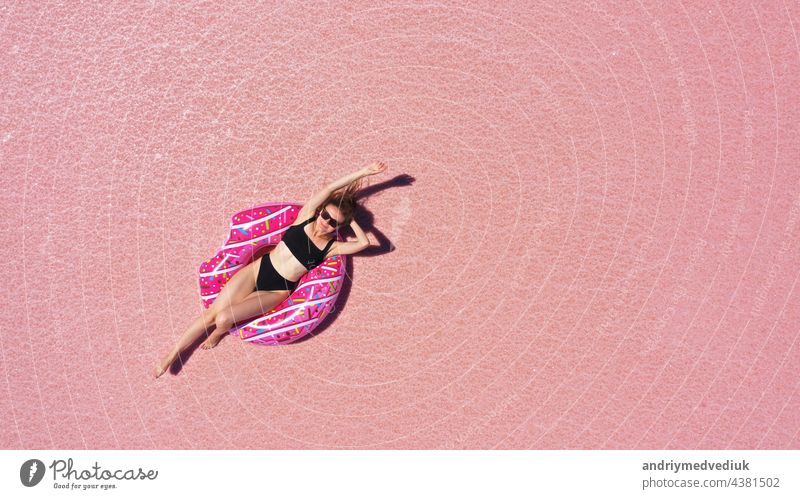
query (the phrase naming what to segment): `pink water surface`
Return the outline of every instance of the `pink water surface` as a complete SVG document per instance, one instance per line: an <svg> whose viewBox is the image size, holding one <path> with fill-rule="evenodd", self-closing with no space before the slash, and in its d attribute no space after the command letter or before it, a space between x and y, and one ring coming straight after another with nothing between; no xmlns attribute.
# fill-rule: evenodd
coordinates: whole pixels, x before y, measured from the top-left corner
<svg viewBox="0 0 800 499"><path fill-rule="evenodd" d="M0 448L536 448L800 448L800 96L800 8L796 2L598 2L401 2L150 3L4 2L0 9L0 161L2 168L2 332L0 336ZM258 347L227 336L214 350L194 350L182 367L154 381L151 369L202 310L196 270L223 243L232 213L267 201L303 201L325 184L375 159L387 161L389 172L371 178L365 224L375 249L353 257L336 316L307 341L286 347Z"/></svg>

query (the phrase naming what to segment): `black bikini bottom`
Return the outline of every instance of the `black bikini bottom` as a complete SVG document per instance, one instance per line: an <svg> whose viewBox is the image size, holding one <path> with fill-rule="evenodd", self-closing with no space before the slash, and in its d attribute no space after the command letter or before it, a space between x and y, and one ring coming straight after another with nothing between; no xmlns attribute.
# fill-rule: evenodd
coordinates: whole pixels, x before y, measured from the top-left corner
<svg viewBox="0 0 800 499"><path fill-rule="evenodd" d="M283 290L292 291L296 288L298 281L291 281L287 280L280 275L274 267L270 259L269 254L265 254L261 259L260 266L256 282L256 290Z"/></svg>

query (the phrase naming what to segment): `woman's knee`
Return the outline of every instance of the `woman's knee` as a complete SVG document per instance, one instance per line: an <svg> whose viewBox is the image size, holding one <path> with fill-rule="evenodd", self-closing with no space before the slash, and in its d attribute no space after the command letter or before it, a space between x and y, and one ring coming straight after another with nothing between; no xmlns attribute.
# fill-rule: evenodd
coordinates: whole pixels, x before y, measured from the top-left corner
<svg viewBox="0 0 800 499"><path fill-rule="evenodd" d="M233 325L235 320L231 311L229 310L223 310L215 314L214 321L218 329L225 329L229 328Z"/></svg>
<svg viewBox="0 0 800 499"><path fill-rule="evenodd" d="M217 322L217 318L219 314L216 308L213 306L203 311L202 315L202 319L203 323L207 326L211 326Z"/></svg>

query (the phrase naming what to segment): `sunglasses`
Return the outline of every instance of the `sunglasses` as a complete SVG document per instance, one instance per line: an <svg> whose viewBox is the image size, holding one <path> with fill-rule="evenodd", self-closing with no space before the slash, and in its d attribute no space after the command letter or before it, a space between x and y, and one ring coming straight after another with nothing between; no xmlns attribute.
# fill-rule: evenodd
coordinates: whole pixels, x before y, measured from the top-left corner
<svg viewBox="0 0 800 499"><path fill-rule="evenodd" d="M332 217L327 211L327 210L323 208L320 213L320 215L331 227L336 228L340 225L340 222L339 222Z"/></svg>

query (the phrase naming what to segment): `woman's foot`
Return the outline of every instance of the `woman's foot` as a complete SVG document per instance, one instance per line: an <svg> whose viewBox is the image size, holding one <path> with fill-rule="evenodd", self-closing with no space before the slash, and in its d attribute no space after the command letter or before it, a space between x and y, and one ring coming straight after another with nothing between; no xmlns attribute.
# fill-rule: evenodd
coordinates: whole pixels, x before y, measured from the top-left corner
<svg viewBox="0 0 800 499"><path fill-rule="evenodd" d="M207 339L200 347L204 349L209 349L214 348L218 344L222 337L222 334L219 334L216 330L211 333Z"/></svg>
<svg viewBox="0 0 800 499"><path fill-rule="evenodd" d="M156 366L154 370L155 379L156 378L160 377L172 364L176 359L177 355L170 353L161 360Z"/></svg>

